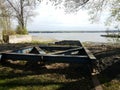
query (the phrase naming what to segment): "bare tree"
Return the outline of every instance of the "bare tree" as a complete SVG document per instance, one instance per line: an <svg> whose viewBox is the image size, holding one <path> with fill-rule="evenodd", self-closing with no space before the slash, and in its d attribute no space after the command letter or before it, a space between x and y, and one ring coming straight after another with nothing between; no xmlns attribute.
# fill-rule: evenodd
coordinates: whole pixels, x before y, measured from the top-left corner
<svg viewBox="0 0 120 90"><path fill-rule="evenodd" d="M9 4L10 7L12 7L12 11L15 11L13 12L13 16L15 16L17 18L19 26L23 29L26 28L27 22L30 17L34 15L33 10L35 8L36 4L41 2L43 0L6 0L8 4L7 5ZM82 6L90 0L47 0L46 2L50 1L51 2L52 2L54 6L58 6L62 4L62 5L66 12L72 12L78 8L78 7Z"/></svg>
<svg viewBox="0 0 120 90"><path fill-rule="evenodd" d="M6 0L8 3L10 7L11 5L13 12L14 10L13 15L13 16L17 18L18 22L18 23L21 28L22 29L26 28L27 22L30 17L34 15L33 10L35 7L37 0Z"/></svg>
<svg viewBox="0 0 120 90"><path fill-rule="evenodd" d="M6 6L6 2L4 0L0 0L0 25L3 30L6 30L11 29L11 13L12 13L10 9L10 6L9 8L7 4Z"/></svg>
<svg viewBox="0 0 120 90"><path fill-rule="evenodd" d="M46 0L46 2L52 2L55 7L60 7L64 9L66 11L64 12L71 13L76 12L80 10L82 8L89 10L89 14L91 15L91 20L96 21L94 20L98 20L98 19L102 13L103 11L104 13L106 9L107 10L110 12L108 19L105 21L110 22L118 22L119 24L120 20L120 0ZM35 8L36 4L42 1L43 0L0 0L2 1L6 1L8 6L8 7L12 7L12 10L10 11L13 11L13 16L17 18L18 22L19 25L22 29L26 27L28 19L32 16L34 15L33 10Z"/></svg>
<svg viewBox="0 0 120 90"><path fill-rule="evenodd" d="M13 9L15 13L14 14L16 15L14 15L18 20L18 22L21 27L22 28L26 27L27 23L27 19L29 19L32 15L33 17L33 12L31 11L35 8L36 4L41 2L43 0L6 0L12 8ZM50 2L49 1L53 3L53 5L57 7L58 5L58 8L61 4L62 8L66 9L65 10L65 12L70 12L68 13L73 12L76 10L80 7L85 5L89 0L46 0L46 2Z"/></svg>

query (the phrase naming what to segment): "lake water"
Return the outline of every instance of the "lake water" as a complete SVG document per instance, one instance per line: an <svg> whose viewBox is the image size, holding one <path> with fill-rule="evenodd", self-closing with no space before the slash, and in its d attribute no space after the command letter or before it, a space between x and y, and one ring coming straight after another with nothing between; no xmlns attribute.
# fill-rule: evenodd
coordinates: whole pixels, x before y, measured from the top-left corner
<svg viewBox="0 0 120 90"><path fill-rule="evenodd" d="M60 40L80 40L82 42L116 42L117 40L117 43L119 39L115 38L111 38L101 37L101 35L106 35L106 33L29 33L33 36L44 37L46 38Z"/></svg>

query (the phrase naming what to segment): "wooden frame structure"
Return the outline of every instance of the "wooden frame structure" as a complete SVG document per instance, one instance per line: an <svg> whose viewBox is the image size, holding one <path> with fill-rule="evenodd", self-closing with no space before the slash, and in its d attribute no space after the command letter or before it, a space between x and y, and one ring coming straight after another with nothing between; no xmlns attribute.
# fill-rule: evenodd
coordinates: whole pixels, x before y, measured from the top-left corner
<svg viewBox="0 0 120 90"><path fill-rule="evenodd" d="M23 48L18 50L15 50L8 52L1 53L1 59L0 61L1 63L5 61L5 60L9 60L9 59L14 61L15 60L22 60L29 61L33 62L31 61L40 62L49 62L54 63L52 62L61 63L79 63L84 64L89 66L91 70L93 69L96 62L96 58L91 54L89 50L82 45L79 41L60 41L62 42L58 42L53 45L40 46L32 47ZM76 44L77 45L72 45L72 43ZM65 45L68 44L70 45Z"/></svg>

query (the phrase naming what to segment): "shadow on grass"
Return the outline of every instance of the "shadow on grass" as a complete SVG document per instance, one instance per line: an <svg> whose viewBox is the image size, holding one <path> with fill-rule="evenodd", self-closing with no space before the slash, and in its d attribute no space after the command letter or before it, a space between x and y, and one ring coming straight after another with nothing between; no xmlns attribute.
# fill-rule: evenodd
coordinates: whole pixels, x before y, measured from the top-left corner
<svg viewBox="0 0 120 90"><path fill-rule="evenodd" d="M22 80L20 79L21 80L20 82L18 78L17 80L11 81L9 81L5 83L0 84L0 86L5 87L7 86L8 90L9 89L21 86L25 87L28 86L32 86L30 87L35 86L43 86L41 87L51 86L54 85L59 86L61 87L56 89L58 90L90 90L91 86L86 84L88 84L88 81L84 79L82 80L71 82L61 82L47 81L43 82L38 79L33 79L35 80L29 79L25 80L27 79Z"/></svg>
<svg viewBox="0 0 120 90"><path fill-rule="evenodd" d="M6 74L0 74L0 79L2 80L6 79L10 79L10 80L4 83L0 83L0 86L5 87L3 86L7 86L9 88L14 88L20 86L40 86L45 87L51 85L51 86L54 85L60 86L61 87L55 89L59 90L89 90L93 88L92 81L90 77L90 72L88 72L88 68L84 66L84 68L82 67L75 67L74 68L75 64L70 64L69 67L61 68L52 69L48 69L45 67L38 64L37 64L34 66L30 66L30 67L25 65L15 64L13 64L8 62L2 65L2 67L5 67L11 68L14 70L4 73ZM110 82L114 79L119 75L120 75L120 59L114 58L119 54L119 50L117 49L112 49L114 50L99 52L100 53L95 53L95 55L100 63L100 67L101 66L104 68L100 71L102 72L98 75L97 76L102 84L104 84ZM24 77L31 75L37 75L37 76L41 75L45 75L46 74L51 74L51 76L44 76L44 79L41 79L41 77L33 78L32 79L28 78L25 79ZM59 75L64 75L66 80L61 81ZM17 73L15 72L15 70L20 70L23 72ZM51 79L53 78L56 78L56 80ZM56 74L56 76L53 75ZM20 78L22 78L23 76L23 79Z"/></svg>
<svg viewBox="0 0 120 90"><path fill-rule="evenodd" d="M58 68L54 69L52 68L48 69L44 66L40 66L39 64L34 65L34 66L15 64L9 62L5 62L7 63L2 64L2 67L10 68L13 69L9 71L2 74L0 74L0 79L2 80L7 79L9 80L4 83L0 83L0 86L4 87L7 86L7 88L14 88L20 86L24 86L22 87L29 86L34 86L45 87L51 85L49 86L57 85L55 86L60 86L60 87L56 89L59 90L89 90L94 87L93 86L91 82L90 73L88 69L88 67L82 66L76 67L76 64L69 64L69 66L64 68ZM35 75L39 76L35 78L25 78L23 77L32 76L37 76ZM49 75L50 73L50 76L45 76L46 74ZM19 72L20 69L21 72ZM64 75L65 77L65 78L63 77ZM53 75L56 74L55 76ZM17 69L18 71L16 71ZM41 77L42 76L44 77Z"/></svg>
<svg viewBox="0 0 120 90"><path fill-rule="evenodd" d="M111 81L115 79L119 81L120 79L120 57L119 59L120 55L120 49L118 48L112 48L111 47L109 51L109 49L109 48L104 50L105 51L96 52L98 53L95 52L94 54L96 58L97 56L97 59L99 63L100 74L97 75L98 79L99 79L101 84L106 84L111 83ZM113 90L115 89L115 90L117 90L118 87L116 87L116 89L114 88L113 89ZM108 87L111 85L106 86ZM103 49L102 46L101 48ZM111 87L111 90L112 90L112 89Z"/></svg>

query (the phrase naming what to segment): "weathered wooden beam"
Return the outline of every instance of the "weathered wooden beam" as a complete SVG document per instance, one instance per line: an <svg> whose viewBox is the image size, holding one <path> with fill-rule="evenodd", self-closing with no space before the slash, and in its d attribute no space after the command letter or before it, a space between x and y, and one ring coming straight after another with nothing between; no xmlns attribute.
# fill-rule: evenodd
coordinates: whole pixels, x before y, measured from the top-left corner
<svg viewBox="0 0 120 90"><path fill-rule="evenodd" d="M85 46L84 49L86 53L89 57L91 60L96 60L96 58Z"/></svg>
<svg viewBox="0 0 120 90"><path fill-rule="evenodd" d="M57 62L62 63L83 63L81 64L85 63L83 64L88 63L90 62L90 60L88 56L65 56L67 55L63 56L58 56L54 55L56 56L51 55L53 56L46 56L42 58L47 62L55 62L59 63Z"/></svg>
<svg viewBox="0 0 120 90"><path fill-rule="evenodd" d="M79 53L79 50L83 49L83 47L79 47L79 48L70 49L62 51L52 52L54 53L48 53L51 55L63 54L66 55L72 55L73 52L78 51Z"/></svg>
<svg viewBox="0 0 120 90"><path fill-rule="evenodd" d="M82 46L81 42L78 40L64 40L60 41L54 43L57 45L71 45L74 46L72 45L77 46Z"/></svg>
<svg viewBox="0 0 120 90"><path fill-rule="evenodd" d="M55 45L53 46L39 46L39 48L44 49L50 51L55 51L59 50L57 51L62 50L66 50L70 49L79 48L81 46L66 46L62 45L64 46L57 45L59 46Z"/></svg>
<svg viewBox="0 0 120 90"><path fill-rule="evenodd" d="M53 51L57 51L66 50L70 49L79 48L78 46L55 46L57 45L51 46L46 45L43 45L39 46L33 46L29 47L31 46L27 47L21 48L18 50L12 50L8 52L21 53L26 53L27 51L27 53L33 49L33 47L38 47L42 49L42 50Z"/></svg>
<svg viewBox="0 0 120 90"><path fill-rule="evenodd" d="M10 59L13 60L27 60L27 61L31 60L38 61L42 59L41 56L40 56L36 54L28 54L14 53L2 53L1 56L2 54L1 61L4 60Z"/></svg>
<svg viewBox="0 0 120 90"><path fill-rule="evenodd" d="M66 56L60 55L48 55L34 54L25 54L11 53L2 53L1 62L3 59L3 61L8 59L15 60L26 60L29 61L29 60L33 61L31 60L36 61L41 61L41 60L45 62L55 62L60 63L58 62L62 63L60 62L65 63L73 63L71 62L78 63L89 63L90 61L89 57L85 55L83 56L78 56L64 55Z"/></svg>

